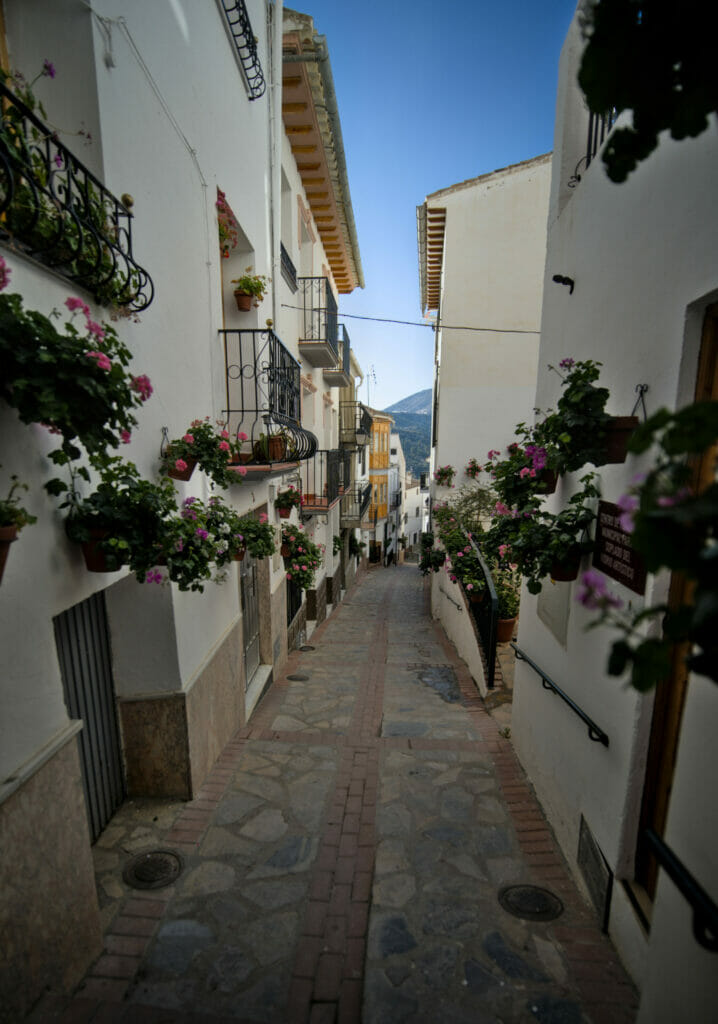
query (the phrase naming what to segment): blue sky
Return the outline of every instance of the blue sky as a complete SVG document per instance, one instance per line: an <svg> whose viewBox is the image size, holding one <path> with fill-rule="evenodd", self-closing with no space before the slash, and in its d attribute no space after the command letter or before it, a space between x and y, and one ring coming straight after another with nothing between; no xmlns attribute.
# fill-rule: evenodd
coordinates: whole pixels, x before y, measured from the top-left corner
<svg viewBox="0 0 718 1024"><path fill-rule="evenodd" d="M357 3L346 0L310 0L290 5L313 16L316 31L327 38L338 101L350 185L366 287L340 299L340 313L421 321L415 209L434 190L552 150L558 57L575 8L575 0L391 0ZM373 365L377 382L370 381L369 403L381 409L432 384L433 337L431 329L345 319L355 352L366 374ZM361 388L361 400L367 401L367 383Z"/></svg>

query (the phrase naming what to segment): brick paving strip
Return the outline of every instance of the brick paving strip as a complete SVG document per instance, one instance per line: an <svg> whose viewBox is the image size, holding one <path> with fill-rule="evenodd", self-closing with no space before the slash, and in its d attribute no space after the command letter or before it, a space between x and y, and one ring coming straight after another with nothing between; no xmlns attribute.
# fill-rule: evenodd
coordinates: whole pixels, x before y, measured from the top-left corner
<svg viewBox="0 0 718 1024"><path fill-rule="evenodd" d="M568 965L572 989L580 995L582 1009L593 1024L628 1024L635 1018L636 996L611 946L577 891L553 836L509 742L501 737L466 668L441 629L429 619L432 641L441 646L447 665L452 667L461 689L462 707L476 735L474 739L381 736L389 636L388 621L395 586L389 576L374 622L368 621L368 657L363 666L349 727L341 732L324 729L280 730L272 728L291 683L286 679L312 656L293 651L284 672L257 708L250 724L226 746L194 801L185 804L164 837L164 845L190 857L195 854L241 762L247 744L256 740L328 746L339 750L339 761L310 876L309 892L291 972L287 1024L357 1024L361 1021L370 911L377 842L376 818L381 754L390 751L489 754L532 882L559 893L567 912L549 932ZM180 1024L221 1019L203 1015L199 1007L188 1013L123 1002L160 921L175 894L173 887L149 893L138 892L125 900L105 937L105 949L65 1011L32 1017L32 1021L55 1020L75 1024L117 1021ZM310 642L318 648L334 617L317 628Z"/></svg>

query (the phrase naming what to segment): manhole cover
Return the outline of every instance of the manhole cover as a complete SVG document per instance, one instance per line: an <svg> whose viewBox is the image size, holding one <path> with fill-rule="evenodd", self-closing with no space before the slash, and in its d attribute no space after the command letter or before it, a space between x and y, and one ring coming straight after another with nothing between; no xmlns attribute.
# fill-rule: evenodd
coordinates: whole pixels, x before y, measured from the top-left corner
<svg viewBox="0 0 718 1024"><path fill-rule="evenodd" d="M287 679L291 681L306 681L310 679L309 675L298 673L295 674L287 675Z"/></svg>
<svg viewBox="0 0 718 1024"><path fill-rule="evenodd" d="M309 645L304 645L300 646L299 650L303 652L307 652L314 651L317 649L313 646Z"/></svg>
<svg viewBox="0 0 718 1024"><path fill-rule="evenodd" d="M183 860L179 854L166 850L154 850L139 855L127 864L123 871L123 878L127 885L140 889L156 889L164 887L172 883L179 875L183 868Z"/></svg>
<svg viewBox="0 0 718 1024"><path fill-rule="evenodd" d="M530 885L516 885L506 887L499 891L498 898L502 907L514 916L527 920L538 921L547 921L555 919L562 914L564 908L560 899L548 890Z"/></svg>

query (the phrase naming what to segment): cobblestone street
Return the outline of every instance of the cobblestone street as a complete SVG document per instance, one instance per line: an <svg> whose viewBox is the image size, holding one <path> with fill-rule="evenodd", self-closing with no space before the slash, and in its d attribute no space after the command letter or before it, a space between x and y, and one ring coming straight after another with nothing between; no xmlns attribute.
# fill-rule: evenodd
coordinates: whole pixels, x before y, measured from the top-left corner
<svg viewBox="0 0 718 1024"><path fill-rule="evenodd" d="M226 747L198 796L190 804L128 800L94 847L106 948L69 1006L43 1006L31 1020L175 1022L231 1020L236 1022L410 1024L625 1024L636 1017L636 993L570 876L511 746L485 707L466 669L430 615L424 581L413 564L366 572L275 681L246 728ZM144 849L180 851L185 868L171 887L147 892L132 890L121 880L124 863ZM509 914L497 901L501 888L524 883L546 888L563 902L563 913L553 921L528 921Z"/></svg>

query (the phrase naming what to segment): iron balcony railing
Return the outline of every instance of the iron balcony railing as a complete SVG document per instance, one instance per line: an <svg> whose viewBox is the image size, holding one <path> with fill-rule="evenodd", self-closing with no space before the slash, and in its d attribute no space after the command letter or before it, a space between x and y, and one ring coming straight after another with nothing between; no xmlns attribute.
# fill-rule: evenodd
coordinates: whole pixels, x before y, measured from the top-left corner
<svg viewBox="0 0 718 1024"><path fill-rule="evenodd" d="M357 525L365 518L370 505L372 488L370 483L361 484L355 483L349 489L342 499L340 514L340 522L342 526Z"/></svg>
<svg viewBox="0 0 718 1024"><path fill-rule="evenodd" d="M361 443L368 443L371 433L373 419L367 409L361 403L354 401L340 403L340 443L349 448L356 448L359 442L357 435L362 439Z"/></svg>
<svg viewBox="0 0 718 1024"><path fill-rule="evenodd" d="M337 304L328 279L324 277L299 277L298 282L302 297L303 319L301 341L318 341L326 343L332 351L335 359L338 360L338 341Z"/></svg>
<svg viewBox="0 0 718 1024"><path fill-rule="evenodd" d="M317 451L312 458L305 462L301 470L301 475L303 502L303 512L327 510L333 506L350 486L351 460L350 454L337 449Z"/></svg>
<svg viewBox="0 0 718 1024"><path fill-rule="evenodd" d="M392 496L390 506L392 510L397 510L401 507L402 499L401 490Z"/></svg>
<svg viewBox="0 0 718 1024"><path fill-rule="evenodd" d="M88 290L100 304L127 308L134 312L146 309L153 299L154 289L150 276L135 260L132 253L130 198L123 202L115 198L36 115L4 85L0 84L2 115L0 135L0 239L36 262L52 269L74 283Z"/></svg>
<svg viewBox="0 0 718 1024"><path fill-rule="evenodd" d="M339 335L338 340L338 359L336 369L347 377L350 377L350 340L348 332L344 323L338 326Z"/></svg>
<svg viewBox="0 0 718 1024"><path fill-rule="evenodd" d="M614 108L606 114L597 114L590 111L587 131L586 150L576 166L573 174L568 181L569 187L573 188L581 181L582 171L585 171L595 158L608 135L612 129L618 117L618 111Z"/></svg>
<svg viewBox="0 0 718 1024"><path fill-rule="evenodd" d="M294 294L298 289L297 273L296 268L287 251L283 243L280 243L280 250L281 270L282 276Z"/></svg>
<svg viewBox="0 0 718 1024"><path fill-rule="evenodd" d="M244 0L221 0L221 5L231 37L233 41L241 67L245 77L250 101L260 98L265 93L266 85L257 49L257 40L251 24Z"/></svg>
<svg viewBox="0 0 718 1024"><path fill-rule="evenodd" d="M251 330L220 330L224 346L226 378L226 407L224 411L230 433L241 441L241 434L247 435L243 444L242 461L266 463L305 460L313 456L317 448L316 437L300 426L300 366L271 329Z"/></svg>

